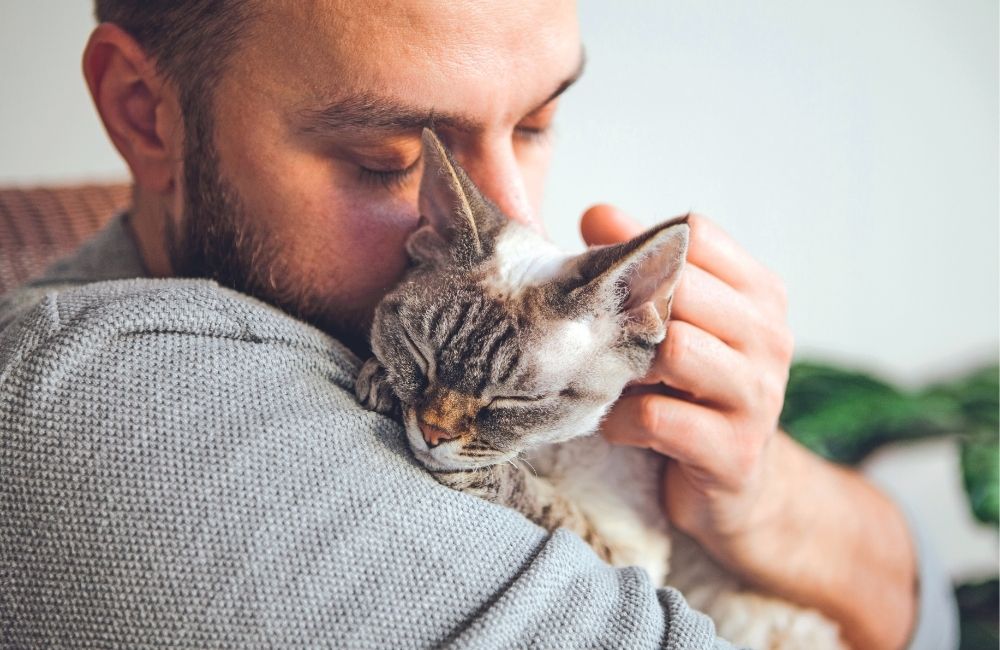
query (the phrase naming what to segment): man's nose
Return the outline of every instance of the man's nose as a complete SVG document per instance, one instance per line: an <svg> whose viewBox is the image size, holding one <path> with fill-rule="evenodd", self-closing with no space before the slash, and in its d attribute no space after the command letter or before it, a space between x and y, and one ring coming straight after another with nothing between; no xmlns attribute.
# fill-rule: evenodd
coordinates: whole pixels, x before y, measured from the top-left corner
<svg viewBox="0 0 1000 650"><path fill-rule="evenodd" d="M486 197L496 204L507 217L540 230L540 225L534 212L523 173L515 155L512 143L508 140L478 146L474 152L460 160L470 177Z"/></svg>
<svg viewBox="0 0 1000 650"><path fill-rule="evenodd" d="M442 429L419 420L418 425L422 433L422 435L429 448L435 447L443 442L457 438L458 436Z"/></svg>

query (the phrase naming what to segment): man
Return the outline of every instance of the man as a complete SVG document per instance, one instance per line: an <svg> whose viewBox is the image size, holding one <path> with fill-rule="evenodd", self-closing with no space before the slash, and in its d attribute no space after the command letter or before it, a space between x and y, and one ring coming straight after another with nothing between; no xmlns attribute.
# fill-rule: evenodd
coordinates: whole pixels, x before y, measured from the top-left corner
<svg viewBox="0 0 1000 650"><path fill-rule="evenodd" d="M0 494L5 643L366 646L725 647L707 622L670 589L656 592L636 569L611 570L569 533L546 534L518 515L438 486L409 459L395 425L358 407L350 390L371 309L404 269L403 241L416 224L421 128L431 122L479 186L509 217L535 225L551 146L546 136L561 94L583 70L573 3L353 2L173 1L97 0L99 21L84 54L84 74L107 132L133 172L135 206L80 252L0 306L0 421L3 427ZM781 283L705 217L694 217L688 270L674 300L675 319L649 379L672 390L621 399L604 425L604 434L621 443L650 447L673 459L664 479L665 515L749 584L828 614L857 648L943 647L949 630L928 613L948 606L939 577L921 568L906 521L894 504L855 473L831 466L804 451L776 428L792 349ZM592 245L627 239L638 227L612 206L596 206L583 215L583 236Z"/></svg>

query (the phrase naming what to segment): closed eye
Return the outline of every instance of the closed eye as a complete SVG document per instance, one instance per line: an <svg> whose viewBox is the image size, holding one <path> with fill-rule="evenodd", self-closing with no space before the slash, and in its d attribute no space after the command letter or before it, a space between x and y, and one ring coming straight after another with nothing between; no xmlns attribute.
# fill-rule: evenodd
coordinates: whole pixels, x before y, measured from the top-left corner
<svg viewBox="0 0 1000 650"><path fill-rule="evenodd" d="M433 380L433 367L425 355L413 340L410 334L405 326L401 326L401 331L403 335L403 340L404 344L415 361L428 380Z"/></svg>
<svg viewBox="0 0 1000 650"><path fill-rule="evenodd" d="M512 408L516 408L535 403L541 402L547 399L548 395L539 395L535 396L499 396L495 397L488 403L486 408L493 409Z"/></svg>

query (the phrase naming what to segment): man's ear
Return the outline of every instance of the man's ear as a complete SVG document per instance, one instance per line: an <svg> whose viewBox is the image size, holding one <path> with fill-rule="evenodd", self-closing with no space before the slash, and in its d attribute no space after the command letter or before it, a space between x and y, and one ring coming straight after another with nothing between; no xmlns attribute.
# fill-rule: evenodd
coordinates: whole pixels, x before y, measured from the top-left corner
<svg viewBox="0 0 1000 650"><path fill-rule="evenodd" d="M183 125L179 102L173 84L167 83L156 69L155 63L129 34L113 23L101 23L92 33L83 54L83 72L94 103L110 138L131 169L136 186L157 193L164 193L173 189L178 161L182 159Z"/></svg>
<svg viewBox="0 0 1000 650"><path fill-rule="evenodd" d="M661 327L669 317L670 305L685 262L689 237L689 229L686 216L656 226L628 241L614 245L590 249L576 258L568 265L567 272L559 281L562 289L579 300L603 309L616 307L638 321Z"/></svg>

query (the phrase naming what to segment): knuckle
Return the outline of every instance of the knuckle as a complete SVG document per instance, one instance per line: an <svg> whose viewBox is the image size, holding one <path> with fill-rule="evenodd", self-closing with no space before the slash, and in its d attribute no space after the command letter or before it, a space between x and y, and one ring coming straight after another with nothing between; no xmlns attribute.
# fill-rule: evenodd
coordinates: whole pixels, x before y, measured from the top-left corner
<svg viewBox="0 0 1000 650"><path fill-rule="evenodd" d="M789 329L785 327L780 343L780 348L779 350L782 356L782 359L788 362L793 358L795 349L795 340L793 335Z"/></svg>
<svg viewBox="0 0 1000 650"><path fill-rule="evenodd" d="M746 311L745 319L752 330L760 333L764 336L770 337L775 326L773 320L766 317L762 310L755 304L751 304Z"/></svg>
<svg viewBox="0 0 1000 650"><path fill-rule="evenodd" d="M773 406L775 402L779 402L783 400L785 387L787 379L787 371L782 368L775 372L763 372L757 375L755 385L756 391L754 397L754 401L757 406Z"/></svg>
<svg viewBox="0 0 1000 650"><path fill-rule="evenodd" d="M662 408L656 395L650 394L641 396L638 400L636 421L638 433L642 438L647 439L655 434L661 429L663 415Z"/></svg>
<svg viewBox="0 0 1000 650"><path fill-rule="evenodd" d="M664 359L668 365L680 362L686 355L689 344L689 335L680 323L674 322L668 328L667 335L663 343Z"/></svg>
<svg viewBox="0 0 1000 650"><path fill-rule="evenodd" d="M776 380L769 383L765 390L764 401L769 413L780 413L784 405L785 382Z"/></svg>
<svg viewBox="0 0 1000 650"><path fill-rule="evenodd" d="M756 404L767 397L769 390L769 383L768 379L764 373L757 373L754 378L752 396L751 394L749 402Z"/></svg>
<svg viewBox="0 0 1000 650"><path fill-rule="evenodd" d="M777 356L779 361L784 365L791 361L794 354L794 338L790 329L786 325L782 324L773 326L770 338L772 342L772 348Z"/></svg>
<svg viewBox="0 0 1000 650"><path fill-rule="evenodd" d="M759 330L762 339L766 345L765 349L770 351L783 363L791 359L794 349L794 339L787 324L781 320L767 319L758 313L754 321Z"/></svg>

